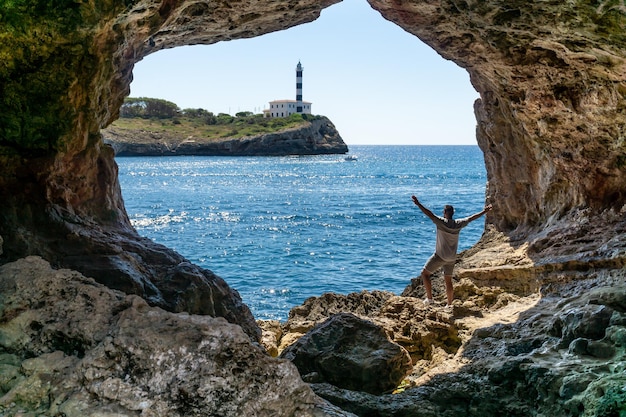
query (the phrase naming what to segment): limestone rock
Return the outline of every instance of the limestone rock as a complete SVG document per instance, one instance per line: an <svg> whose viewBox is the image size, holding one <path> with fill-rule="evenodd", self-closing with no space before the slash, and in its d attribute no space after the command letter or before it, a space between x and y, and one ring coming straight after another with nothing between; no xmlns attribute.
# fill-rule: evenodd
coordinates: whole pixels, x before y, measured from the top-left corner
<svg viewBox="0 0 626 417"><path fill-rule="evenodd" d="M284 131L237 139L195 140L188 140L165 133L156 132L125 130L113 127L102 130L104 142L111 145L118 156L167 156L180 155L223 156L275 156L298 155L339 154L348 152L348 148L332 123L326 116L306 123L304 127L288 129Z"/></svg>
<svg viewBox="0 0 626 417"><path fill-rule="evenodd" d="M364 320L348 313L334 315L325 322L314 328L296 342L281 353L280 357L291 360L303 376L315 373L319 375L317 379L345 389L380 394L394 390L411 370L411 361L407 352L397 344L391 342L382 328L369 321Z"/></svg>
<svg viewBox="0 0 626 417"><path fill-rule="evenodd" d="M491 299L491 292L487 289L479 289L473 285L474 291L462 301L456 302L453 310L445 310L443 305L425 306L421 299L408 296L399 297L384 291L364 291L346 295L326 293L319 297L312 297L306 300L303 305L295 307L290 311L288 320L282 326L282 332L278 350L282 352L305 334L337 314L349 313L382 327L394 343L400 344L409 354L416 372L421 374L433 366L433 361L438 353L453 354L461 347L461 328L455 323L454 316L472 316L481 315L481 306L485 305L485 299ZM488 305L502 306L502 304L492 302ZM469 288L471 284L465 284Z"/></svg>
<svg viewBox="0 0 626 417"><path fill-rule="evenodd" d="M380 291L364 291L345 295L327 293L319 297L311 297L301 306L291 309L287 322L282 325L282 336L279 342L278 352L283 352L296 343L310 331L335 315L343 313L350 313L364 320L368 320L384 329L389 338L409 353L413 370L407 380L411 383L434 370L445 367L445 363L461 350L463 341L467 339L470 332L455 318L482 316L481 308L477 304L484 304L479 296L470 297L462 302L456 302L453 310L446 310L442 304L425 306L420 298L394 296L392 293ZM306 378L307 382L319 383L321 378Z"/></svg>
<svg viewBox="0 0 626 417"><path fill-rule="evenodd" d="M273 357L278 356L279 352L278 347L281 339L283 335L282 328L280 322L276 320L258 320L257 323L261 329L262 332L261 343L269 354Z"/></svg>
<svg viewBox="0 0 626 417"><path fill-rule="evenodd" d="M311 297L305 301L302 305L292 308L289 313L287 322L285 324L285 332L294 332L305 333L317 325L322 323L335 314L343 312L350 312L356 315L367 316L372 316L383 307L387 299L393 296L393 293L385 291L363 291L358 293L352 293L345 296L333 293L325 293L318 297Z"/></svg>
<svg viewBox="0 0 626 417"><path fill-rule="evenodd" d="M270 358L238 327L221 318L167 312L159 308L151 307L142 299L111 290L73 271L51 269L48 263L39 258L30 257L0 267L0 398L0 415L19 415L26 412L42 415L88 416L93 415L144 416L326 416L348 415L319 400L301 380L296 369L289 361Z"/></svg>
<svg viewBox="0 0 626 417"><path fill-rule="evenodd" d="M441 349L444 334L433 335L431 341L440 340L439 345L433 344L428 367L421 361L415 361L413 374L408 377L415 382L393 394L376 395L343 388L315 379L311 385L316 393L334 404L358 415L491 416L526 416L531 414L556 416L587 415L608 416L626 407L626 394L623 389L626 379L626 313L624 306L626 291L624 270L587 275L579 281L556 284L544 288L541 298L532 295L526 302L519 298L506 305L493 304L479 317L458 315L456 309L462 304L473 302L471 298L456 301L451 321L458 330L458 350L447 352ZM413 311L413 321L389 314L389 310L404 311L412 304L411 297L395 297L388 300L386 306L375 313L373 320L380 322L384 316L388 321L387 329L420 324L424 319ZM430 306L426 309L441 315L443 308Z"/></svg>

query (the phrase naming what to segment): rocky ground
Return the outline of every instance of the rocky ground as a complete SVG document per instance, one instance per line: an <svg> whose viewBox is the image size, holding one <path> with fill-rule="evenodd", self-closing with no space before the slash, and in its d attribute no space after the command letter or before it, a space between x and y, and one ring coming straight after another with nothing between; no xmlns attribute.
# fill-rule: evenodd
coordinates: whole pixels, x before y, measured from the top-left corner
<svg viewBox="0 0 626 417"><path fill-rule="evenodd" d="M294 309L287 323L282 326L283 336L277 341L281 348L311 326L340 311L350 311L381 326L395 342L410 352L414 367L395 392L378 396L338 388L327 383L312 384L314 391L334 404L360 416L463 416L529 416L533 415L568 416L621 416L626 410L626 272L615 271L579 275L576 281L543 288L541 292L520 296L490 288L479 288L466 279L457 283L459 297L450 310L444 304L424 305L419 290L411 293L417 297L365 292L343 296L331 294L307 300L305 306ZM265 326L265 340L271 339Z"/></svg>
<svg viewBox="0 0 626 417"><path fill-rule="evenodd" d="M626 411L626 270L618 268L537 273L533 285L482 285L487 270L476 269L477 282L471 279L471 269L460 269L452 308L445 306L442 277L434 277L436 304L424 305L422 284L415 278L401 295L378 291L341 295L329 293L309 299L291 311L287 323L261 322L264 349L238 326L220 318L169 312L147 304L142 298L112 290L70 269L56 270L39 257L30 257L0 266L0 416L62 415L67 416L208 416L459 416L622 416ZM511 263L513 269L529 263L523 255ZM290 360L274 358L280 354Z"/></svg>
<svg viewBox="0 0 626 417"><path fill-rule="evenodd" d="M445 294L441 277L435 279L439 302L428 306L422 302L424 294L419 280L414 279L401 296L386 292L365 292L346 295L328 294L306 300L304 304L291 310L287 323L263 322L263 342L271 353L277 354L312 329L340 312L350 312L385 329L390 339L408 351L412 360L412 367L395 392L379 395L342 389L323 381L312 384L314 391L337 406L361 416L500 416L620 416L626 413L626 272L622 268L581 272L538 273L533 281L525 285L485 286L470 280L470 270L462 270L463 277L455 283L455 300L451 308L445 306ZM511 265L513 283L517 269L528 264L529 260L523 256ZM478 269L477 276L482 279L487 271ZM510 254L520 254L511 248Z"/></svg>

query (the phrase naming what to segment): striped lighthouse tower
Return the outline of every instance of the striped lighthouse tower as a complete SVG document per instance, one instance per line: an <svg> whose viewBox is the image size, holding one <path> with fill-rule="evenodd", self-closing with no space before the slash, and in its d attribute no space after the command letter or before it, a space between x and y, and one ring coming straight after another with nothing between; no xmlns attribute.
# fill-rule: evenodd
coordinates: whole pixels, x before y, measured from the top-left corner
<svg viewBox="0 0 626 417"><path fill-rule="evenodd" d="M303 111L302 88L302 79L303 67L299 61L296 68L296 112L301 114Z"/></svg>

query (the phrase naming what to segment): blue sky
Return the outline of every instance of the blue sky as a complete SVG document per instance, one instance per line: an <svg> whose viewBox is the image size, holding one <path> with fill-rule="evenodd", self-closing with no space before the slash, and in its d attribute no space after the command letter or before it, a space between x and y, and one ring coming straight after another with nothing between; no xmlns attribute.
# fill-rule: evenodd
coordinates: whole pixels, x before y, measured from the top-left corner
<svg viewBox="0 0 626 417"><path fill-rule="evenodd" d="M445 60L417 38L385 19L364 0L345 0L324 10L319 19L314 22L255 38L163 50L146 57L135 66L130 96L161 98L174 102L181 108L202 108L216 113L261 112L272 99L295 99L295 68L299 60L303 66L303 100L312 102L312 113L326 116L334 123L347 145L423 144L476 144L473 105L479 94L471 86L467 72L452 62Z"/></svg>

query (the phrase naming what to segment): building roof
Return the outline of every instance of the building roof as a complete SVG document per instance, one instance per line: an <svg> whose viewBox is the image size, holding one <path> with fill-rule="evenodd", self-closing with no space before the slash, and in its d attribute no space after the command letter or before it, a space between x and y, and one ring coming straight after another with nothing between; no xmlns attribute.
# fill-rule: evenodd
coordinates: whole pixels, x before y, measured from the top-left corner
<svg viewBox="0 0 626 417"><path fill-rule="evenodd" d="M298 103L299 101L291 99L284 99L282 100L277 100L271 101L268 103ZM311 104L312 104L312 102L306 101L301 101L302 103Z"/></svg>

